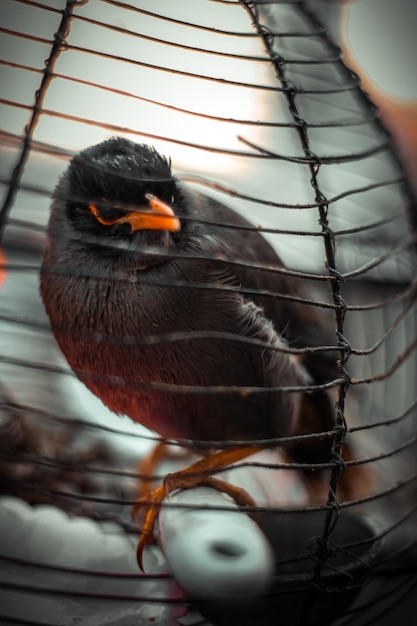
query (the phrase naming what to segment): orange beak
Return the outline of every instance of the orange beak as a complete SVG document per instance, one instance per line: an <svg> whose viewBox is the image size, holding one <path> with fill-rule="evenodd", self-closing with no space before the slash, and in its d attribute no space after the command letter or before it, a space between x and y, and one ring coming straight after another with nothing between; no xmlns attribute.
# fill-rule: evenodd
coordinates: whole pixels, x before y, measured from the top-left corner
<svg viewBox="0 0 417 626"><path fill-rule="evenodd" d="M100 216L99 212L96 205L92 203L88 206L98 221L103 224L109 226L114 224L129 223L133 232L140 230L164 230L174 232L181 230L180 220L176 217L173 208L152 194L146 194L145 197L149 204L149 210L144 208L139 207L127 212L124 216L112 220L108 220Z"/></svg>
<svg viewBox="0 0 417 626"><path fill-rule="evenodd" d="M125 216L122 221L129 223L133 232L140 230L154 229L159 230L167 230L173 232L180 231L180 220L176 217L172 208L167 204L151 194L146 194L146 198L152 211L145 211L135 210Z"/></svg>

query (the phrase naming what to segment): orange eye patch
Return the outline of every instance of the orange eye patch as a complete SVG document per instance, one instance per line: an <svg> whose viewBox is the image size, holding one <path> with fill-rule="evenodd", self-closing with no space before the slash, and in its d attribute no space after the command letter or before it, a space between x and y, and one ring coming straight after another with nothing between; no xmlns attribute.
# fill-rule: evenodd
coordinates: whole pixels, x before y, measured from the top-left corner
<svg viewBox="0 0 417 626"><path fill-rule="evenodd" d="M130 224L132 232L140 230L165 230L175 232L181 229L180 220L176 217L172 208L167 204L151 194L146 194L145 198L148 202L147 206L138 206L122 208L112 205L98 205L92 202L88 204L90 210L99 223L109 226L126 223Z"/></svg>

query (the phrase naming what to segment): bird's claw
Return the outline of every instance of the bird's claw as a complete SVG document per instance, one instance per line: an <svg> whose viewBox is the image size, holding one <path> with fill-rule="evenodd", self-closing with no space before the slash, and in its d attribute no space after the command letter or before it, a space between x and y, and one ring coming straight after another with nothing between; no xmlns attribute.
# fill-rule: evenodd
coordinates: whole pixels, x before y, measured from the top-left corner
<svg viewBox="0 0 417 626"><path fill-rule="evenodd" d="M151 506L147 512L145 520L140 536L137 547L137 561L140 568L142 572L144 572L143 561L143 554L145 546L150 545L153 540L153 533L154 525L157 513L157 508Z"/></svg>
<svg viewBox="0 0 417 626"><path fill-rule="evenodd" d="M143 572L143 553L145 546L151 544L153 540L153 531L156 518L163 500L169 497L170 493L178 489L182 490L191 488L197 485L206 485L228 494L240 505L256 508L256 503L245 490L214 477L206 473L220 467L224 467L258 451L255 446L247 447L223 451L199 461L184 470L166 475L164 483L137 501L132 510L132 517L135 524L138 512L143 506L147 508L137 548L137 559L139 567Z"/></svg>
<svg viewBox="0 0 417 626"><path fill-rule="evenodd" d="M141 570L144 571L143 564L143 552L146 545L150 545L153 540L153 533L155 521L159 510L160 505L166 495L164 486L162 485L145 496L139 499L135 504L132 510L132 520L136 523L139 510L143 507L148 507L145 516L137 549L137 561Z"/></svg>
<svg viewBox="0 0 417 626"><path fill-rule="evenodd" d="M137 548L137 559L139 567L143 572L143 553L145 546L150 545L153 540L153 532L156 518L161 504L164 499L168 499L171 492L177 489L183 489L193 486L199 481L195 479L190 482L186 477L181 477L175 474L168 474L165 478L163 484L139 499L135 504L132 510L132 520L136 523L139 510L146 506L147 508Z"/></svg>

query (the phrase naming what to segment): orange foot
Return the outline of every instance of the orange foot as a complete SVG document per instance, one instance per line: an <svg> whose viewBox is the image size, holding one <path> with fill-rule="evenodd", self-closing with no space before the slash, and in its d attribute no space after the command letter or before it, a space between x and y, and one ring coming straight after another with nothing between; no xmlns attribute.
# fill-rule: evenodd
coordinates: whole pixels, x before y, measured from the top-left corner
<svg viewBox="0 0 417 626"><path fill-rule="evenodd" d="M229 483L210 476L217 469L226 467L261 450L259 446L249 446L225 450L204 458L185 469L166 476L162 485L158 487L137 501L132 512L132 517L135 522L139 508L147 507L146 514L137 548L137 559L139 567L143 572L143 553L145 546L152 543L154 524L162 501L173 491L179 489L188 489L198 485L206 485L226 493L232 497L241 506L248 505L252 507L256 506L255 502L246 491Z"/></svg>
<svg viewBox="0 0 417 626"><path fill-rule="evenodd" d="M138 500L140 500L146 496L150 492L155 481L157 469L160 463L165 460L171 458L178 458L178 452L172 452L172 445L161 442L155 445L149 454L145 455L138 465L137 470L138 475L142 478L138 490Z"/></svg>

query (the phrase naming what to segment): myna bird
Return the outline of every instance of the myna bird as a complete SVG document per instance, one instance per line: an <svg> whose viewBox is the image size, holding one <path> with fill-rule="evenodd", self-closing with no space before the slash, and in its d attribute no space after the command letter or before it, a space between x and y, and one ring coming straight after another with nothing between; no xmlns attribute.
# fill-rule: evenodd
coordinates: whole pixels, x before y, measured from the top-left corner
<svg viewBox="0 0 417 626"><path fill-rule="evenodd" d="M149 500L159 503L169 489L191 486L206 479L198 471L226 466L259 450L254 440L284 437L297 433L330 431L334 424L334 407L324 391L300 394L299 387L337 379L336 351L314 352L294 356L287 347L330 345L332 334L313 306L292 300L302 295L293 276L250 266L258 263L282 269L282 263L260 232L246 229L250 224L231 209L179 182L172 174L170 162L151 147L115 137L76 154L55 188L41 270L41 294L57 341L77 377L115 413L124 414L165 437L201 441L238 440L243 445L216 453L191 466L192 476L183 471L152 493ZM331 442L328 438L291 448L292 458L312 463L330 461ZM149 510L138 549L139 563L144 545L151 540L156 506ZM265 290L282 295L276 298L261 293ZM155 337L168 336L167 341L156 341Z"/></svg>

